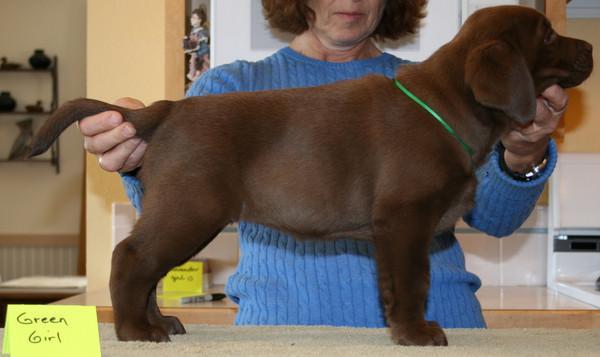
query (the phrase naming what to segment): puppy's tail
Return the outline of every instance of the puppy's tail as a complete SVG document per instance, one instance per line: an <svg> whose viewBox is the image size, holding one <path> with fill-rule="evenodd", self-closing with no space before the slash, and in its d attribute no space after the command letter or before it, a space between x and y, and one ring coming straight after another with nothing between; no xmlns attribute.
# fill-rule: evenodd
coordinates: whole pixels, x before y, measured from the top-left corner
<svg viewBox="0 0 600 357"><path fill-rule="evenodd" d="M122 107L91 99L80 98L70 101L59 107L57 111L50 116L36 134L33 140L31 152L28 156L31 157L44 153L64 130L73 123L82 119L88 116L97 114L106 111L117 111L122 115L124 120L132 123L136 129L136 135L149 142L153 132L163 121L168 115L173 104L173 101L158 101L147 107L135 110Z"/></svg>

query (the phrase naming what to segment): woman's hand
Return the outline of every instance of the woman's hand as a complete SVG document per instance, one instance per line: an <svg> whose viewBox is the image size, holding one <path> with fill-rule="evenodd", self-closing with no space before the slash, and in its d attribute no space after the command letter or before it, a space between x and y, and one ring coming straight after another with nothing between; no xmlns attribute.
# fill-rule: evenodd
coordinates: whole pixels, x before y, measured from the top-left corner
<svg viewBox="0 0 600 357"><path fill-rule="evenodd" d="M532 122L524 126L514 124L509 132L502 137L501 141L505 148L504 159L507 167L514 172L523 173L528 171L534 166L542 162L546 154L549 138L552 133L557 127L567 107L568 97L565 91L559 85L553 85L545 90L537 100L537 106L535 118Z"/></svg>
<svg viewBox="0 0 600 357"><path fill-rule="evenodd" d="M94 154L98 157L99 166L103 169L110 172L126 172L131 171L141 166L142 161L147 145L142 139L135 137L135 129L132 124L128 122L124 122L120 113L113 111L107 111L82 119L79 123L79 127L80 131L84 137L84 147L89 153ZM127 108L136 109L142 108L145 106L141 101L131 98L120 98L114 104Z"/></svg>

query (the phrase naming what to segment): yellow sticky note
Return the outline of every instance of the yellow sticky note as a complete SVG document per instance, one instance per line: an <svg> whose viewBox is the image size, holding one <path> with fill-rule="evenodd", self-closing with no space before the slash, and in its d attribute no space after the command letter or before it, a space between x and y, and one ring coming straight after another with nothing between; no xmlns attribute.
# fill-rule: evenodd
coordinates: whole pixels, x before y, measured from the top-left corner
<svg viewBox="0 0 600 357"><path fill-rule="evenodd" d="M170 292L188 292L201 294L203 291L203 262L199 261L188 261L188 262L169 271L163 280L163 292L167 293Z"/></svg>
<svg viewBox="0 0 600 357"><path fill-rule="evenodd" d="M92 306L45 305L8 305L7 310L2 352L13 357L28 357L41 356L50 357L101 356L96 308Z"/></svg>

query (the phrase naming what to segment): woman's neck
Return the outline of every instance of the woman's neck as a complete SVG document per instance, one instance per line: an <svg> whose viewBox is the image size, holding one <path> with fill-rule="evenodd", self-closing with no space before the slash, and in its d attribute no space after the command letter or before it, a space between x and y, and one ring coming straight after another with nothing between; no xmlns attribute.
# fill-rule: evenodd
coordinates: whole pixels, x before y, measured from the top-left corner
<svg viewBox="0 0 600 357"><path fill-rule="evenodd" d="M345 62L376 57L382 53L375 45L371 39L367 38L358 43L346 46L339 46L327 44L320 40L312 31L308 30L294 38L290 44L290 48L303 55L318 60L332 62Z"/></svg>

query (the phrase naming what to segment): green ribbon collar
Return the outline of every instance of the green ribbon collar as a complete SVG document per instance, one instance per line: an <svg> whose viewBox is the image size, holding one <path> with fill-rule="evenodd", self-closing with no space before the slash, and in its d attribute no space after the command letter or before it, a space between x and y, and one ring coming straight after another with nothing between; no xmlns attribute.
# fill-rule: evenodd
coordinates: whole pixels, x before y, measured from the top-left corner
<svg viewBox="0 0 600 357"><path fill-rule="evenodd" d="M442 125L461 145L471 158L471 161L474 151L466 142L464 142L461 138L447 122L429 106L419 98L411 92L396 79L394 79L395 85L405 94L411 99L422 107Z"/></svg>

